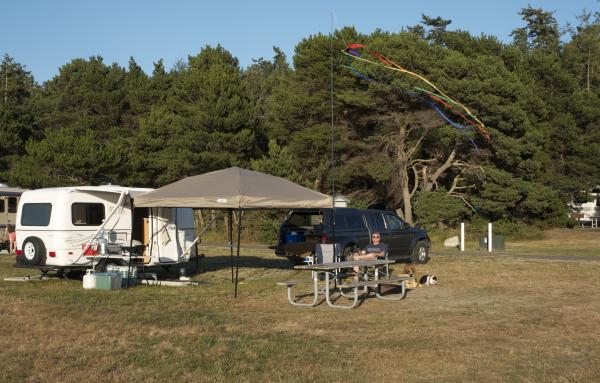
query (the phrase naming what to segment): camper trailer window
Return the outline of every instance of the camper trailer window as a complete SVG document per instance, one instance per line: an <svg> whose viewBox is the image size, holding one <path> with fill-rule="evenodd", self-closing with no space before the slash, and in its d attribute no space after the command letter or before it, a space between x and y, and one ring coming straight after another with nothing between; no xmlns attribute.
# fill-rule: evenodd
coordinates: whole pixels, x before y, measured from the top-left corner
<svg viewBox="0 0 600 383"><path fill-rule="evenodd" d="M52 206L50 203L27 203L23 205L21 221L21 226L48 226L50 221Z"/></svg>
<svg viewBox="0 0 600 383"><path fill-rule="evenodd" d="M3 213L5 210L5 203L4 199L0 199L0 213Z"/></svg>
<svg viewBox="0 0 600 383"><path fill-rule="evenodd" d="M97 226L101 225L105 217L105 211L104 204L100 203L72 203L72 221L73 225L80 226Z"/></svg>
<svg viewBox="0 0 600 383"><path fill-rule="evenodd" d="M9 197L11 198L8 198L8 213L16 213L17 211L17 198L13 197Z"/></svg>

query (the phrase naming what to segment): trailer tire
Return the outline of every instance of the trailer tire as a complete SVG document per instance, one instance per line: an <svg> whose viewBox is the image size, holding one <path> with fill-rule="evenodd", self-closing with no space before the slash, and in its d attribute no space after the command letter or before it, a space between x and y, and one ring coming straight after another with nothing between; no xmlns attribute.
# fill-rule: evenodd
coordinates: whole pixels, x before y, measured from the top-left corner
<svg viewBox="0 0 600 383"><path fill-rule="evenodd" d="M46 258L46 249L44 244L42 240L36 237L29 237L24 240L22 247L23 254L21 258L22 263L26 265L44 265Z"/></svg>

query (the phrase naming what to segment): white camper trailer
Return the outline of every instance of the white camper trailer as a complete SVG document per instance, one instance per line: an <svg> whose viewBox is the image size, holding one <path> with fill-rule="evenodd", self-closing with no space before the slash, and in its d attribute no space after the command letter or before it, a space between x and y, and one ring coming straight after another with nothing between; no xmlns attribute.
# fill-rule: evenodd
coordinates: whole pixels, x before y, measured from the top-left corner
<svg viewBox="0 0 600 383"><path fill-rule="evenodd" d="M135 208L135 197L152 189L109 186L67 187L42 189L27 191L22 194L16 217L17 264L34 267L53 266L68 268L90 266L94 263L106 264L111 263L124 265L132 257L132 264L149 266L178 264L196 255L193 246L195 237L194 222L192 209L178 208Z"/></svg>
<svg viewBox="0 0 600 383"><path fill-rule="evenodd" d="M578 203L570 203L569 205L571 212L570 217L578 221L579 224L583 227L587 226L598 227L598 222L600 218L600 186L597 186L587 193L592 200L588 202Z"/></svg>

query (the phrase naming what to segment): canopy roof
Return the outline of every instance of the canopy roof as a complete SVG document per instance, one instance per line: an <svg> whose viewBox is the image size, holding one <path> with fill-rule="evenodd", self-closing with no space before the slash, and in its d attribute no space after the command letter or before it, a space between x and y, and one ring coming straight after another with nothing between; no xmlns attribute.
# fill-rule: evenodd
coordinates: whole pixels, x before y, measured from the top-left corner
<svg viewBox="0 0 600 383"><path fill-rule="evenodd" d="M155 190L136 197L134 204L139 207L179 207L229 209L279 209L332 207L331 197L304 187L285 179L258 172L235 167L233 167L200 175L188 177Z"/></svg>

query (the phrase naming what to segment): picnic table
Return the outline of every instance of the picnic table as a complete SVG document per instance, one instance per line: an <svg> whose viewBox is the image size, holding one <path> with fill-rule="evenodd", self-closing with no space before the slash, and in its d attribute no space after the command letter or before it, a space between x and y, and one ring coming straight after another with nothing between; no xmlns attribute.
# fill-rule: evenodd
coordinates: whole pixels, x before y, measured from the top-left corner
<svg viewBox="0 0 600 383"><path fill-rule="evenodd" d="M295 281L288 281L278 282L279 285L287 286L289 304L300 306L313 306L317 305L319 293L324 294L327 303L331 308L351 309L357 307L359 300L359 287L364 289L363 299L368 296L370 288L374 288L376 298L386 300L402 300L407 292L403 282L411 278L407 273L395 276L391 276L386 273L382 276L381 270L396 261L386 259L376 260L361 260L303 265L293 266L297 270L309 271L312 273L313 289L312 293L313 299L308 303L299 302L292 297L292 288L301 282ZM390 296L383 296L380 289L383 284L397 285L401 287L401 292ZM331 297L339 291L340 297L351 297L353 301L349 304L338 304ZM348 282L342 281L349 276L342 270L351 268L358 267L360 271L357 275L352 275L353 280ZM324 289L319 290L319 283L323 274ZM364 280L359 280L359 275L365 276Z"/></svg>

